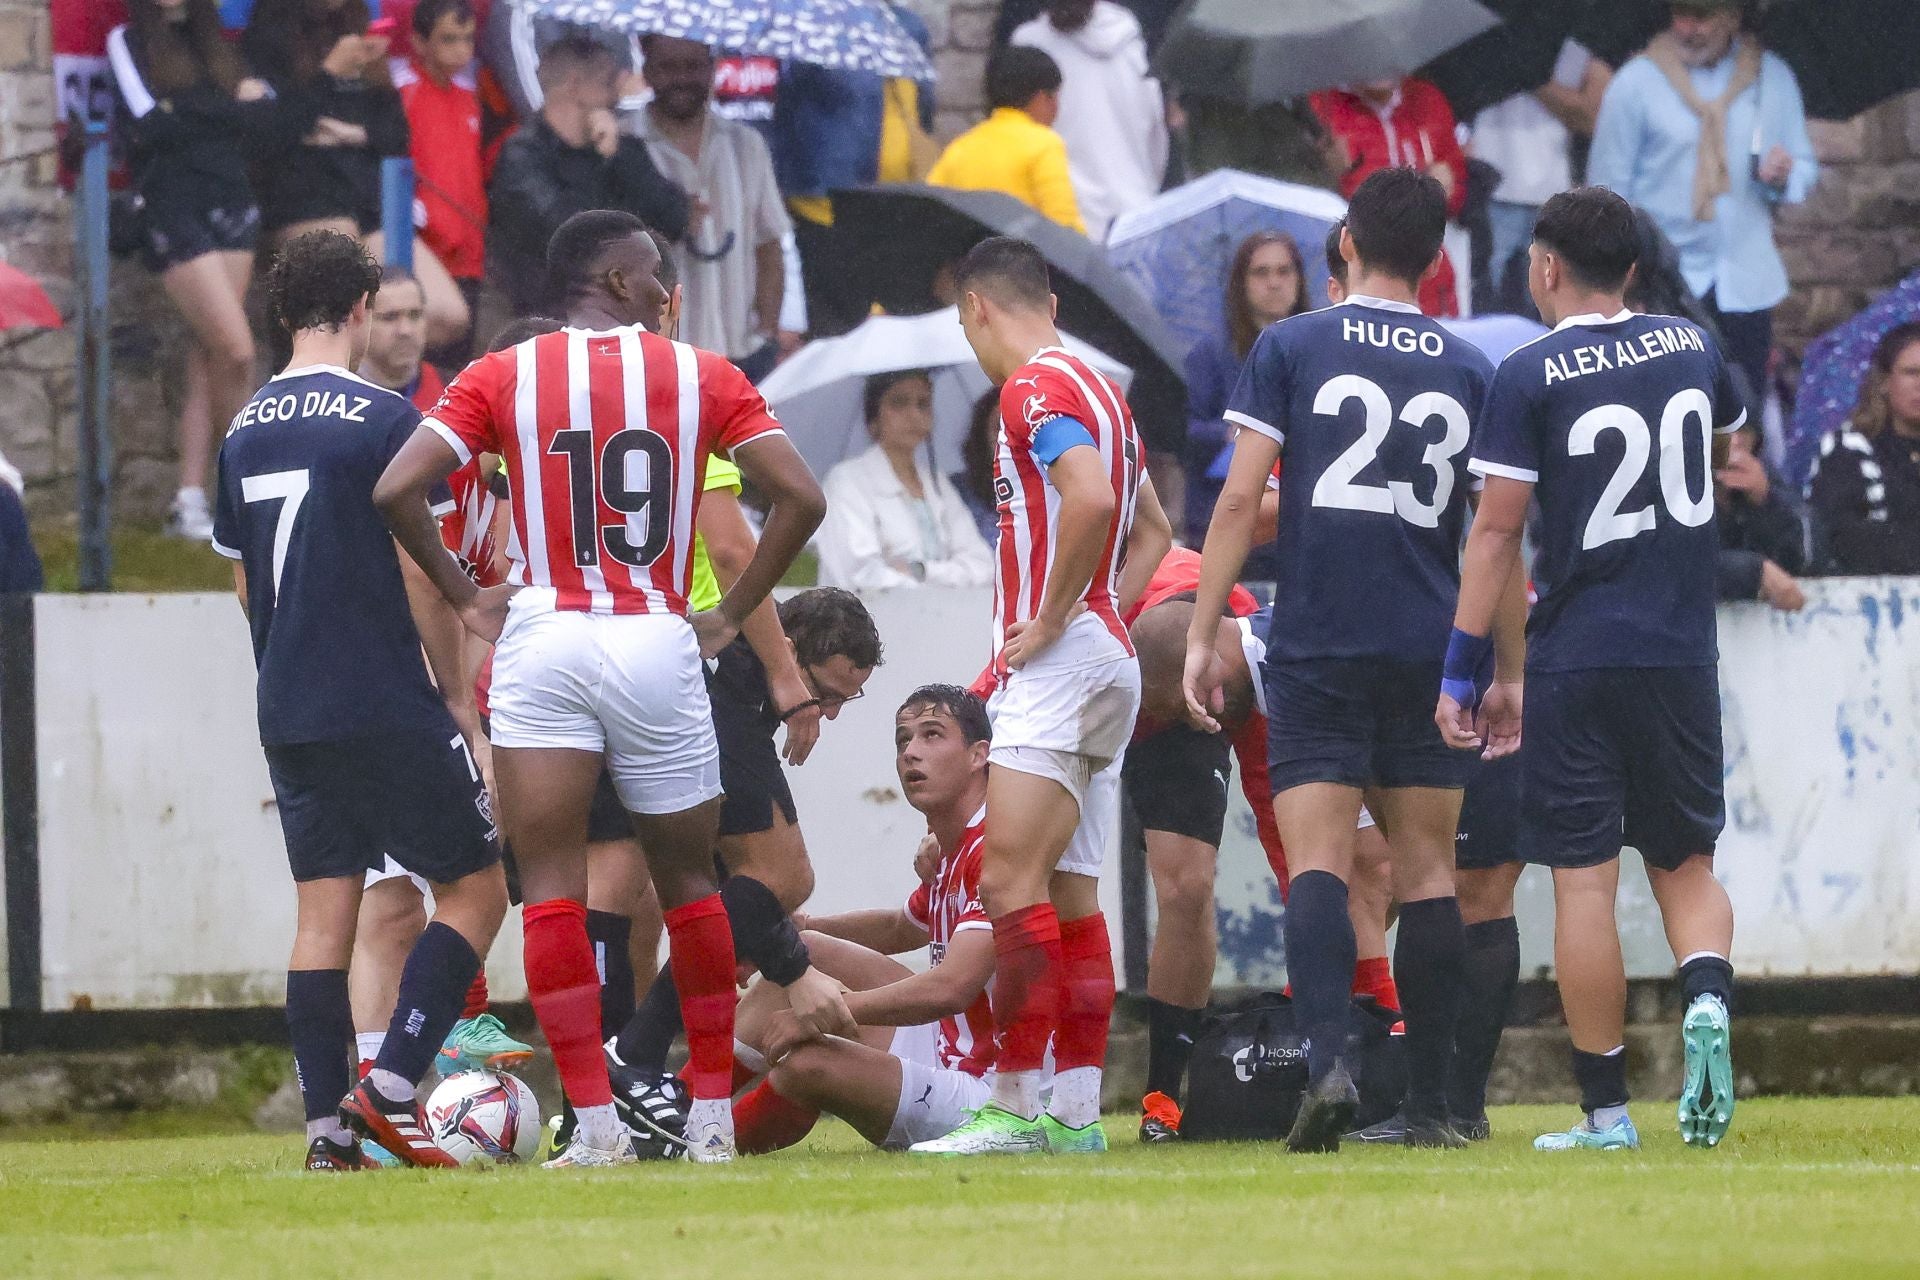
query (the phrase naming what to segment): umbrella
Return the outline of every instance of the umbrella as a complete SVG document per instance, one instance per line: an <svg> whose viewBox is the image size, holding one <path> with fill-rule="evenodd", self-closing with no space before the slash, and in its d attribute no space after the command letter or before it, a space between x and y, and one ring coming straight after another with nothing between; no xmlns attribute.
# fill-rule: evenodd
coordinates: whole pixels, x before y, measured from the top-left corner
<svg viewBox="0 0 1920 1280"><path fill-rule="evenodd" d="M55 329L63 327L62 317L42 287L33 277L6 263L0 261L0 330L29 327Z"/></svg>
<svg viewBox="0 0 1920 1280"><path fill-rule="evenodd" d="M1586 0L1481 0L1500 16L1500 24L1470 39L1426 65L1419 74L1441 89L1459 120L1470 121L1478 112L1510 97L1538 89L1550 79L1560 49L1588 7Z"/></svg>
<svg viewBox="0 0 1920 1280"><path fill-rule="evenodd" d="M838 70L874 72L883 76L930 79L934 73L926 52L883 0L515 0L529 15L615 31L624 35L657 34L696 41L725 51L799 61Z"/></svg>
<svg viewBox="0 0 1920 1280"><path fill-rule="evenodd" d="M1805 483L1821 438L1844 423L1855 410L1872 354L1884 335L1899 324L1920 320L1920 270L1881 295L1860 312L1813 342L1805 353L1792 421L1787 433L1782 468L1787 479L1797 486Z"/></svg>
<svg viewBox="0 0 1920 1280"><path fill-rule="evenodd" d="M1115 220L1107 246L1110 262L1148 297L1185 351L1207 337L1225 336L1223 290L1236 248L1247 236L1258 231L1281 231L1292 237L1304 260L1304 286L1315 305L1325 305L1325 236L1345 213L1346 202L1332 192L1230 170L1219 170L1163 194Z"/></svg>
<svg viewBox="0 0 1920 1280"><path fill-rule="evenodd" d="M1407 74L1497 23L1496 16L1474 0L1192 0L1173 21L1154 61L1159 74L1186 92L1235 101L1251 108L1335 86Z"/></svg>
<svg viewBox="0 0 1920 1280"><path fill-rule="evenodd" d="M1178 448L1185 438L1184 348L1162 322L1147 298L1110 264L1102 247L1003 192L958 190L915 184L885 184L832 192L836 232L862 248L856 258L866 274L852 283L889 313L910 314L931 310L948 300L933 296L940 271L988 236L1006 235L1035 243L1051 267L1060 325L1136 371L1129 399L1140 429L1150 446L1165 450Z"/></svg>
<svg viewBox="0 0 1920 1280"><path fill-rule="evenodd" d="M759 388L815 474L824 476L836 463L865 449L871 443L861 411L865 379L876 374L912 369L932 371L934 432L930 442L934 471L947 475L962 469L962 449L976 400L991 388L961 330L956 306L943 310L916 316L875 316L845 335L811 342L767 376ZM1076 337L1062 333L1065 348L1126 388L1132 371Z"/></svg>

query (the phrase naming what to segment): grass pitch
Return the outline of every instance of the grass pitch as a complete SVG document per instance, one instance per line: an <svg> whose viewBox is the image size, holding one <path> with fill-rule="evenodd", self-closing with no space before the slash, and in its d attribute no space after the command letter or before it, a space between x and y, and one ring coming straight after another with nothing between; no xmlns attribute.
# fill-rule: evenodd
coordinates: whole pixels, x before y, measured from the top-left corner
<svg viewBox="0 0 1920 1280"><path fill-rule="evenodd" d="M1639 1153L1542 1155L1528 1149L1535 1130L1572 1119L1572 1108L1498 1108L1493 1142L1461 1153L1351 1150L1333 1158L1294 1157L1264 1144L1141 1149L1126 1117L1109 1120L1109 1156L943 1161L871 1153L846 1129L826 1124L800 1149L719 1169L657 1165L569 1177L532 1168L324 1177L299 1173L297 1140L260 1134L0 1143L0 1271L9 1276L672 1277L1071 1277L1462 1276L1482 1280L1517 1275L1866 1277L1920 1274L1920 1098L1746 1101L1726 1145L1710 1153L1681 1146L1666 1102L1635 1106L1647 1148Z"/></svg>

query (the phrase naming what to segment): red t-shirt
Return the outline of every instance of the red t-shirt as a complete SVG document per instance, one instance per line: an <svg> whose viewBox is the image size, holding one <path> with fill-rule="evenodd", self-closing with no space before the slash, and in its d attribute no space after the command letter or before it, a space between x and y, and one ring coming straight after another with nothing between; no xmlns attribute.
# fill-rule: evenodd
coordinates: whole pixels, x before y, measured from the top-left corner
<svg viewBox="0 0 1920 1280"><path fill-rule="evenodd" d="M455 279L478 280L483 276L488 205L482 161L481 110L474 80L464 72L445 85L436 84L416 58L396 61L393 82L401 98L411 132L411 152L416 175L416 221L420 235Z"/></svg>

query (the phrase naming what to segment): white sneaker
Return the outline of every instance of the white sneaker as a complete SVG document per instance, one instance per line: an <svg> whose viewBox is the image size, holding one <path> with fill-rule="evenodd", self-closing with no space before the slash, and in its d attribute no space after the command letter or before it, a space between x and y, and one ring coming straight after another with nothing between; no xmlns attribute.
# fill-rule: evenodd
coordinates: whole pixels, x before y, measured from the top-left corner
<svg viewBox="0 0 1920 1280"><path fill-rule="evenodd" d="M591 1146L577 1132L565 1151L542 1165L544 1169L601 1168L636 1163L638 1159L630 1139L623 1137L614 1149L602 1149Z"/></svg>
<svg viewBox="0 0 1920 1280"><path fill-rule="evenodd" d="M696 1163L730 1163L737 1155L730 1099L695 1099L686 1126L687 1158Z"/></svg>
<svg viewBox="0 0 1920 1280"><path fill-rule="evenodd" d="M213 539L214 527L205 492L201 489L182 489L176 495L170 509L170 515L164 529L167 536L209 543Z"/></svg>

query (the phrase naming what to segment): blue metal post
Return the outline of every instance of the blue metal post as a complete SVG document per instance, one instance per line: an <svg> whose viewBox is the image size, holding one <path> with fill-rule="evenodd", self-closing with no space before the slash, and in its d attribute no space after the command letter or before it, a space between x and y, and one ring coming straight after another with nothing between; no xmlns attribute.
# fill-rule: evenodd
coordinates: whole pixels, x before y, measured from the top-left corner
<svg viewBox="0 0 1920 1280"><path fill-rule="evenodd" d="M76 226L77 262L81 279L77 353L78 419L77 423L78 513L80 530L79 585L84 592L108 590L111 571L111 490L114 451L109 427L110 381L107 307L109 267L108 240L109 195L108 184L109 153L108 124L104 119L89 119L85 125L85 144Z"/></svg>
<svg viewBox="0 0 1920 1280"><path fill-rule="evenodd" d="M413 264L414 228L413 212L414 196L414 173L411 158L384 158L381 171L382 193L382 228L385 247L385 265L412 272Z"/></svg>

